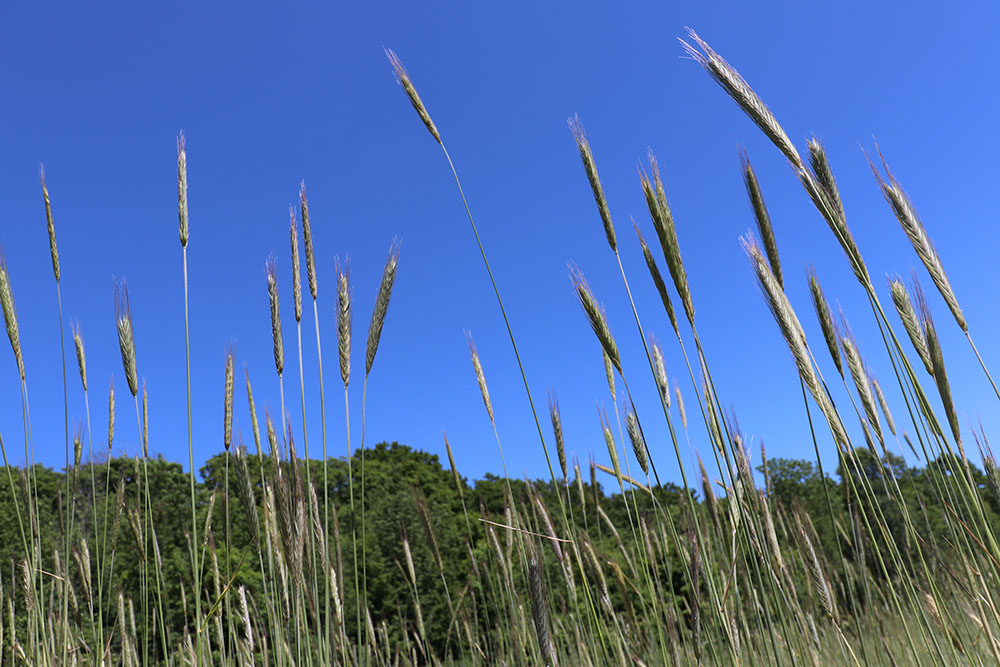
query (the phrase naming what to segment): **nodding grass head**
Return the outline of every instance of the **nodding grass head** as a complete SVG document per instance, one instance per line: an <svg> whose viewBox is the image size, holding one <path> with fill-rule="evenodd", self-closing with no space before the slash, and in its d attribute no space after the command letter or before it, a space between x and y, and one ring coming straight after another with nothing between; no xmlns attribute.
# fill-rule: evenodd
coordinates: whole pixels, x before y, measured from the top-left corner
<svg viewBox="0 0 1000 667"><path fill-rule="evenodd" d="M187 189L186 142L183 131L178 135L177 144L178 192L179 236L182 247L186 248L189 236Z"/></svg>
<svg viewBox="0 0 1000 667"><path fill-rule="evenodd" d="M667 291L666 286L659 269L651 252L635 220L633 219L633 226L637 235L647 267L675 333L679 337L680 337L678 324L672 302Z"/></svg>
<svg viewBox="0 0 1000 667"><path fill-rule="evenodd" d="M877 398L890 431L895 437L896 429L894 421L882 389L877 379L874 375L870 374L869 378L876 397Z"/></svg>
<svg viewBox="0 0 1000 667"><path fill-rule="evenodd" d="M284 357L283 342L281 328L276 260L271 256L267 260L266 267L273 343L273 350L276 369L279 376L283 374Z"/></svg>
<svg viewBox="0 0 1000 667"><path fill-rule="evenodd" d="M943 355L939 340L930 310L919 282L914 275L914 290L920 315L925 339L926 339L935 381L950 424L953 436L964 461L965 457L964 448L961 437L960 426L944 364Z"/></svg>
<svg viewBox="0 0 1000 667"><path fill-rule="evenodd" d="M226 451L229 451L232 441L232 426L234 383L235 347L233 344L228 344L226 351L224 402L224 446Z"/></svg>
<svg viewBox="0 0 1000 667"><path fill-rule="evenodd" d="M869 374L865 366L853 334L845 319L844 324L845 334L841 339L841 346L848 363L849 369L868 421L880 442L884 442L882 431L875 402L874 394L869 379Z"/></svg>
<svg viewBox="0 0 1000 667"><path fill-rule="evenodd" d="M822 142L814 136L809 139L808 144L811 169L826 195L835 215L845 221L846 217L838 187L828 160L825 148Z"/></svg>
<svg viewBox="0 0 1000 667"><path fill-rule="evenodd" d="M617 253L616 236L609 209L597 171L591 147L582 124L575 114L572 118L568 119L568 124L574 139L585 169L606 234L609 245L613 251Z"/></svg>
<svg viewBox="0 0 1000 667"><path fill-rule="evenodd" d="M923 363L928 373L933 377L934 371L926 338L910 296L901 278L897 276L889 279L890 292L895 308L915 350Z"/></svg>
<svg viewBox="0 0 1000 667"><path fill-rule="evenodd" d="M664 402L668 409L671 401L670 394L669 383L665 367L663 351L659 342L655 337L651 336L651 343L650 348L655 379L661 398Z"/></svg>
<svg viewBox="0 0 1000 667"><path fill-rule="evenodd" d="M123 279L115 285L114 295L115 307L115 316L122 362L124 371L129 389L133 397L137 397L138 387L137 365L133 323L127 286L126 281Z"/></svg>
<svg viewBox="0 0 1000 667"><path fill-rule="evenodd" d="M59 283L61 274L55 233L53 219L49 194L46 183L44 166L40 166L40 178L46 215L47 225L50 247L50 251L54 274L56 282Z"/></svg>
<svg viewBox="0 0 1000 667"><path fill-rule="evenodd" d="M779 285L784 288L779 256L775 238L769 214L765 204L756 174L750 162L746 151L742 149L740 153L741 173L751 206L770 266Z"/></svg>
<svg viewBox="0 0 1000 667"><path fill-rule="evenodd" d="M302 294L300 264L298 240L298 233L295 218L294 210L290 205L289 209L290 219L290 239L293 279L293 295L294 311L296 322L300 322L302 315Z"/></svg>
<svg viewBox="0 0 1000 667"><path fill-rule="evenodd" d="M72 330L78 365L80 375L83 389L86 393L88 387L87 380L87 375L85 351L81 330L79 324L74 322L72 325Z"/></svg>
<svg viewBox="0 0 1000 667"><path fill-rule="evenodd" d="M613 401L616 401L616 392L615 383L614 368L609 356L602 348L602 355L606 377L610 393Z"/></svg>
<svg viewBox="0 0 1000 667"><path fill-rule="evenodd" d="M6 329L15 357L21 381L25 381L25 373L16 312L7 262L1 246L0 249L0 307L3 313Z"/></svg>
<svg viewBox="0 0 1000 667"><path fill-rule="evenodd" d="M467 331L465 333L471 360L473 364L478 385L491 423L495 424L493 408L491 402L481 362L471 332Z"/></svg>
<svg viewBox="0 0 1000 667"><path fill-rule="evenodd" d="M640 428L637 416L634 410L629 408L626 417L626 422L627 430L633 450L635 456L644 474L648 474L648 459L646 449L646 444Z"/></svg>
<svg viewBox="0 0 1000 667"><path fill-rule="evenodd" d="M555 392L550 390L548 394L548 401L550 417L553 428L560 468L564 479L567 479L567 464L561 416L558 399Z"/></svg>
<svg viewBox="0 0 1000 667"><path fill-rule="evenodd" d="M425 126L437 142L441 145L442 141L440 135L434 123L426 109L409 76L398 57L391 49L385 49L385 52L392 66L397 80L404 89L412 105L418 114Z"/></svg>
<svg viewBox="0 0 1000 667"><path fill-rule="evenodd" d="M341 375L345 388L348 384L351 368L352 305L352 292L350 284L349 265L346 261L342 266L338 256L335 260L335 271L337 283L337 332L339 359Z"/></svg>
<svg viewBox="0 0 1000 667"><path fill-rule="evenodd" d="M384 268L370 323L367 340L365 372L366 376L370 373L375 359L382 332L396 277L398 265L400 244L398 239L393 239Z"/></svg>
<svg viewBox="0 0 1000 667"><path fill-rule="evenodd" d="M832 359L841 377L845 378L838 342L840 335L819 281L814 267L808 266L807 273L812 303L821 327L822 332Z"/></svg>
<svg viewBox="0 0 1000 667"><path fill-rule="evenodd" d="M597 338L617 371L622 372L620 357L617 345L608 326L605 312L594 296L581 271L576 266L570 266L570 278L579 301Z"/></svg>
<svg viewBox="0 0 1000 667"><path fill-rule="evenodd" d="M314 301L317 299L317 284L313 246L311 231L310 219L305 183L304 179L301 183L299 196L302 222L308 282L311 294Z"/></svg>
<svg viewBox="0 0 1000 667"><path fill-rule="evenodd" d="M869 164L882 193L918 255L963 332L968 332L968 326L937 252L925 228L910 199L892 173L879 150L879 158L885 173L885 178L869 157Z"/></svg>

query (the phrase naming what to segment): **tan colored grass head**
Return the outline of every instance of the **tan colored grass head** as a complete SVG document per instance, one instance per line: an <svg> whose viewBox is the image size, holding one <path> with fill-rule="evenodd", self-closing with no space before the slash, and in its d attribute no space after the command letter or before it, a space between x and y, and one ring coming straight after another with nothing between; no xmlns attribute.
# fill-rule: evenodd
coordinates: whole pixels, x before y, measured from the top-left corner
<svg viewBox="0 0 1000 667"><path fill-rule="evenodd" d="M311 294L314 301L317 299L317 284L314 253L309 210L306 194L306 190L305 181L303 180L300 187L300 191L299 195L304 242L308 282Z"/></svg>
<svg viewBox="0 0 1000 667"><path fill-rule="evenodd" d="M341 375L345 388L348 384L351 368L352 307L352 292L350 284L349 266L346 262L342 265L339 258L335 258L335 270L337 285L337 299L336 310L338 349Z"/></svg>
<svg viewBox="0 0 1000 667"><path fill-rule="evenodd" d="M186 140L183 131L178 135L177 144L178 196L179 236L182 247L186 248L189 236L187 184Z"/></svg>
<svg viewBox="0 0 1000 667"><path fill-rule="evenodd" d="M479 355L473 338L471 332L466 331L466 338L471 360L473 364L478 385L491 423L495 424L494 414L488 388Z"/></svg>
<svg viewBox="0 0 1000 667"><path fill-rule="evenodd" d="M613 251L617 252L615 232L609 209L597 171L595 162L590 144L582 124L578 116L574 116L568 120L569 127L572 133L586 173L606 234L609 245Z"/></svg>
<svg viewBox="0 0 1000 667"><path fill-rule="evenodd" d="M115 318L123 367L129 389L133 397L137 397L138 387L137 367L134 330L127 285L124 279L115 285Z"/></svg>
<svg viewBox="0 0 1000 667"><path fill-rule="evenodd" d="M442 143L440 135L425 106L415 88L406 70L403 66L397 55L390 49L385 49L385 52L392 66L398 82L400 83L407 95L412 105L418 114L427 129L438 143Z"/></svg>
<svg viewBox="0 0 1000 667"><path fill-rule="evenodd" d="M279 376L283 373L284 358L283 341L281 329L280 310L276 263L276 259L272 256L267 259L266 268L271 320L274 358L276 369Z"/></svg>
<svg viewBox="0 0 1000 667"><path fill-rule="evenodd" d="M84 392L88 390L87 373L85 350L80 327L78 323L72 324L72 330L76 355L78 362L78 367Z"/></svg>
<svg viewBox="0 0 1000 667"><path fill-rule="evenodd" d="M294 311L296 322L300 322L302 317L302 289L297 225L296 225L294 208L289 207L290 221L290 243L292 264L293 280L293 297Z"/></svg>
<svg viewBox="0 0 1000 667"><path fill-rule="evenodd" d="M232 428L234 383L235 351L235 346L231 344L227 346L226 354L224 396L224 448L228 452L232 443Z"/></svg>
<svg viewBox="0 0 1000 667"><path fill-rule="evenodd" d="M3 313L7 334L13 350L21 381L25 381L25 372L16 311L7 262L1 246L0 249L0 307Z"/></svg>
<svg viewBox="0 0 1000 667"><path fill-rule="evenodd" d="M370 373L377 351L393 289L398 267L400 245L398 240L394 239L390 247L389 253L384 268L369 327L366 349L365 372L366 376Z"/></svg>
<svg viewBox="0 0 1000 667"><path fill-rule="evenodd" d="M50 251L54 274L56 282L59 283L61 275L59 259L49 194L46 183L44 166L40 166L40 176L47 223L47 228L50 246Z"/></svg>
<svg viewBox="0 0 1000 667"><path fill-rule="evenodd" d="M581 271L576 267L570 266L570 278L579 301L593 330L606 353L617 371L621 374L621 362L618 347L608 325L606 315L602 306L598 303Z"/></svg>

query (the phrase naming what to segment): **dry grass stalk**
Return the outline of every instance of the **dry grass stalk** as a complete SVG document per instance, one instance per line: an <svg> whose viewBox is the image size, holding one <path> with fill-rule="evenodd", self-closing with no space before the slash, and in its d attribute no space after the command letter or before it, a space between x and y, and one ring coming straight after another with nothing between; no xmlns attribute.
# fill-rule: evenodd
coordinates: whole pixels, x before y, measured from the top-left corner
<svg viewBox="0 0 1000 667"><path fill-rule="evenodd" d="M529 595L533 620L540 651L546 664L556 665L556 655L551 640L548 610L544 591L540 565L536 556L532 555L529 559L528 567L529 581Z"/></svg>
<svg viewBox="0 0 1000 667"><path fill-rule="evenodd" d="M915 350L922 361L928 373L933 376L934 372L927 343L924 332L909 294L902 280L898 276L889 280L891 294L894 305Z"/></svg>
<svg viewBox="0 0 1000 667"><path fill-rule="evenodd" d="M235 450L236 470L236 477L238 494L249 524L251 536L254 542L259 541L260 535L259 519L253 490L254 484L251 480L247 459L246 448L241 441Z"/></svg>
<svg viewBox="0 0 1000 667"><path fill-rule="evenodd" d="M47 223L47 228L50 246L50 251L54 274L56 282L59 283L60 279L60 266L50 200L49 194L46 183L44 166L40 166L40 176Z"/></svg>
<svg viewBox="0 0 1000 667"><path fill-rule="evenodd" d="M867 419L879 440L883 441L883 435L872 389L869 379L869 375L862 359L855 340L849 328L845 323L846 335L841 338L841 345L848 363L848 367L861 401Z"/></svg>
<svg viewBox="0 0 1000 667"><path fill-rule="evenodd" d="M888 406L887 402L880 384L874 375L870 375L870 381L876 397L880 405L888 427L893 436L897 435L894 420Z"/></svg>
<svg viewBox="0 0 1000 667"><path fill-rule="evenodd" d="M109 453L111 452L113 443L115 422L115 401L114 380L112 375L110 382L109 389L109 413L108 436L108 447Z"/></svg>
<svg viewBox="0 0 1000 667"><path fill-rule="evenodd" d="M85 351L80 328L78 323L72 324L72 330L78 365L80 375L83 389L86 393L87 390L87 375Z"/></svg>
<svg viewBox="0 0 1000 667"><path fill-rule="evenodd" d="M688 425L687 420L686 412L682 395L679 385L675 378L675 394L680 415L683 426L686 430Z"/></svg>
<svg viewBox="0 0 1000 667"><path fill-rule="evenodd" d="M570 278L579 301L584 310L590 324L603 348L617 371L621 373L621 363L618 348L608 326L605 312L602 306L598 303L584 277L578 268L570 266Z"/></svg>
<svg viewBox="0 0 1000 667"><path fill-rule="evenodd" d="M14 354L21 380L25 381L25 373L15 306L13 296L7 262L1 246L0 248L0 308L3 312L7 332Z"/></svg>
<svg viewBox="0 0 1000 667"><path fill-rule="evenodd" d="M352 293L349 276L349 267L346 263L342 266L338 256L335 260L335 270L337 285L337 305L336 303L338 349L341 375L345 388L348 384L351 368L350 360L352 327Z"/></svg>
<svg viewBox="0 0 1000 667"><path fill-rule="evenodd" d="M124 279L119 283L115 284L115 315L119 344L124 371L129 389L133 397L137 397L138 383L134 332L127 285Z"/></svg>
<svg viewBox="0 0 1000 667"><path fill-rule="evenodd" d="M143 380L142 403L142 425L143 431L142 435L143 441L143 447L144 455L148 456L148 445L149 441L148 424L148 394L145 379Z"/></svg>
<svg viewBox="0 0 1000 667"><path fill-rule="evenodd" d="M960 426L944 364L943 355L932 316L919 283L914 277L914 290L921 319L924 336L927 342L934 378L949 421L953 436L962 456L964 463L965 455L961 435Z"/></svg>
<svg viewBox="0 0 1000 667"><path fill-rule="evenodd" d="M879 153L885 175L884 179L873 162L869 160L873 173L886 200L889 204L907 236L948 306L963 332L968 333L968 326L936 250L911 201L898 182Z"/></svg>
<svg viewBox="0 0 1000 667"><path fill-rule="evenodd" d="M652 340L650 348L653 364L654 376L661 398L669 409L671 400L668 377L665 368L664 356L662 348L659 342L655 337L651 337Z"/></svg>
<svg viewBox="0 0 1000 667"><path fill-rule="evenodd" d="M184 135L182 131L177 138L178 192L179 236L182 247L186 247L189 236L188 213L187 188L186 143Z"/></svg>
<svg viewBox="0 0 1000 667"><path fill-rule="evenodd" d="M294 311L296 322L300 322L302 315L302 299L301 276L297 226L296 226L294 209L290 205L289 209L290 219L290 241L293 277L293 297Z"/></svg>
<svg viewBox="0 0 1000 667"><path fill-rule="evenodd" d="M558 399L554 391L550 390L548 397L549 412L555 438L557 453L562 474L564 479L567 479L567 462L561 416Z"/></svg>
<svg viewBox="0 0 1000 667"><path fill-rule="evenodd" d="M694 318L694 308L689 287L687 274L684 268L673 217L666 199L665 191L656 159L651 150L648 155L651 178L644 171L640 170L641 184L649 211L670 273L685 310L689 322L693 324Z"/></svg>
<svg viewBox="0 0 1000 667"><path fill-rule="evenodd" d="M308 283L313 300L317 300L317 283L309 211L304 179L301 184L299 194L305 253Z"/></svg>
<svg viewBox="0 0 1000 667"><path fill-rule="evenodd" d="M385 264L369 327L366 349L366 376L370 373L377 351L397 272L399 256L399 241L395 238L391 244L388 257Z"/></svg>
<svg viewBox="0 0 1000 667"><path fill-rule="evenodd" d="M233 345L230 344L227 348L226 353L224 403L224 446L226 451L229 451L232 441L233 393L234 395L234 376L235 354Z"/></svg>
<svg viewBox="0 0 1000 667"><path fill-rule="evenodd" d="M779 256L771 221L760 188L756 174L749 160L748 155L745 150L740 153L741 172L757 225L771 268L779 285L784 289Z"/></svg>
<svg viewBox="0 0 1000 667"><path fill-rule="evenodd" d="M620 487L624 490L623 476L621 470L614 436L606 415L603 413L599 413L603 435L613 467L614 473L618 480Z"/></svg>
<svg viewBox="0 0 1000 667"><path fill-rule="evenodd" d="M744 248L751 260L760 288L798 367L799 373L806 387L813 396L827 420L836 440L842 445L847 446L848 440L842 425L826 393L822 391L808 352L804 331L787 297L774 277L757 242L749 234L741 239Z"/></svg>
<svg viewBox="0 0 1000 667"><path fill-rule="evenodd" d="M613 251L617 253L616 240L616 235L601 183L597 172L592 150L581 122L577 115L567 120L582 160L605 230L609 245Z"/></svg>
<svg viewBox="0 0 1000 667"><path fill-rule="evenodd" d="M646 448L646 443L639 427L638 419L634 411L630 409L627 413L626 420L627 431L632 445L634 454L644 474L648 474L648 458Z"/></svg>
<svg viewBox="0 0 1000 667"><path fill-rule="evenodd" d="M392 66L398 82L402 85L414 108L417 112L427 129L438 143L442 143L440 135L434 123L424 105L411 81L409 76L396 54L391 49L386 49L385 52Z"/></svg>
<svg viewBox="0 0 1000 667"><path fill-rule="evenodd" d="M840 336L827 301L820 284L814 267L810 266L807 270L810 291L812 303L821 327L822 332L832 359L841 377L845 377L838 341Z"/></svg>
<svg viewBox="0 0 1000 667"><path fill-rule="evenodd" d="M607 354L607 352L602 349L602 354L608 387L613 401L617 400L616 399L615 379L613 365Z"/></svg>
<svg viewBox="0 0 1000 667"><path fill-rule="evenodd" d="M637 224L633 221L633 226L636 232L643 254L644 258L653 281L676 335L680 337L678 324L672 302L667 291L663 278L652 254Z"/></svg>
<svg viewBox="0 0 1000 667"><path fill-rule="evenodd" d="M283 374L284 357L283 342L281 330L281 326L276 261L272 255L267 261L266 266L273 343L273 350L276 369L279 376Z"/></svg>
<svg viewBox="0 0 1000 667"><path fill-rule="evenodd" d="M495 424L493 408L491 402L481 362L471 332L466 331L466 338L478 385L491 422Z"/></svg>
<svg viewBox="0 0 1000 667"><path fill-rule="evenodd" d="M808 146L810 157L810 163L813 173L826 194L836 216L841 219L846 219L843 205L837 185L822 142L815 137L811 137L808 142Z"/></svg>
<svg viewBox="0 0 1000 667"><path fill-rule="evenodd" d="M456 488L460 496L464 501L464 493L461 478L454 460L452 449L445 433L443 436L445 444L451 470L456 487Z"/></svg>

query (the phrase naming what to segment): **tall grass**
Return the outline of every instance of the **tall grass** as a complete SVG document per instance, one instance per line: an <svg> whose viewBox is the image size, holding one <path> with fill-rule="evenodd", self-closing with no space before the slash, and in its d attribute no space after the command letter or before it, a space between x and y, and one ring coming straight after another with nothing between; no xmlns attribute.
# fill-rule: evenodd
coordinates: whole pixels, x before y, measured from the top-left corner
<svg viewBox="0 0 1000 667"><path fill-rule="evenodd" d="M786 462L767 459L761 443L759 475L752 468L747 436L729 412L696 324L695 295L699 282L684 269L685 221L673 217L657 158L650 154L636 184L648 207L649 221L631 221L657 300L644 304L634 297L591 143L576 117L570 125L602 231L619 271L636 329L618 329L578 266L571 269L572 294L599 346L614 415L599 411L600 433L608 454L591 458L589 483L571 462L563 425L571 419L550 391L549 414L558 465L553 466L506 307L452 158L409 75L391 50L390 64L420 120L442 150L461 197L518 365L549 471L549 481L511 479L498 424L479 352L468 336L472 367L502 462L503 478L469 485L458 472L451 443L445 438L450 472L433 459L391 468L406 448L367 447L367 389L397 277L400 244L393 239L382 273L365 341L361 445L350 447L350 408L354 296L347 266L336 261L333 312L345 414L345 458L329 458L326 420L316 260L304 183L290 215L293 302L297 329L302 427L298 434L284 412L284 353L276 260L267 259L268 314L260 310L261 328L270 323L281 399L280 423L265 410L265 450L247 368L245 375L255 454L233 432L235 352L225 350L222 474L196 479L192 428L187 266L187 154L183 134L178 141L178 205L184 281L189 469L178 494L168 464L149 457L148 395L144 381L140 411L136 336L125 286L117 287L115 326L126 384L135 404L139 448L133 459L111 459L115 422L115 385L109 391L108 461L93 455L85 351L78 326L72 330L86 409L89 477L82 475L82 427L69 451L69 384L63 367L66 461L55 516L39 503L52 474L34 463L25 368L10 270L0 253L0 300L22 395L25 468L13 468L2 436L4 502L13 515L0 585L0 664L224 664L228 665L603 664L984 664L1000 661L1000 543L1000 478L985 432L973 432L986 472L970 462L945 359L960 352L943 349L930 304L918 284L891 278L886 293L876 288L853 235L824 146L813 137L801 151L743 77L693 31L683 46L778 148L843 251L868 303L883 348L856 339L845 315L835 319L815 269L806 271L810 304L793 304L779 255L780 221L771 221L760 182L745 152L739 160L755 229L740 239L761 295L792 357L787 382L799 382L818 472L795 479ZM992 384L929 233L881 155L875 181ZM300 223L316 330L323 460L311 460L306 429L307 388L301 333ZM656 469L665 447L648 439L645 427L661 416L641 413L633 397L641 386L656 392L682 485L663 480ZM669 325L687 369L687 391L667 374L668 347L643 322ZM618 345L636 335L646 354L651 386L626 364ZM59 264L49 194L42 182L59 312L60 342L64 342ZM871 360L884 351L894 372L883 385L870 373ZM927 466L916 472L897 455L898 433ZM808 341L800 317L812 308L824 340ZM170 515L189 502L191 517L178 534ZM836 453L838 483L822 469L825 451ZM651 250L642 232L651 223L660 249ZM896 314L893 322L879 300L888 296ZM907 410L893 417L888 405L901 402ZM689 424L683 394L695 400ZM597 474L616 491L605 497Z"/></svg>

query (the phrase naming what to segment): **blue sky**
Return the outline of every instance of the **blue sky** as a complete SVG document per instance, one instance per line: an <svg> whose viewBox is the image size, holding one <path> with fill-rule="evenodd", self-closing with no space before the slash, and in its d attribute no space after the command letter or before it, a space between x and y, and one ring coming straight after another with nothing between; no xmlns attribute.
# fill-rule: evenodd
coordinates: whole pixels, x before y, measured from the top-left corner
<svg viewBox="0 0 1000 667"><path fill-rule="evenodd" d="M918 267L932 301L962 422L982 420L989 434L998 426L996 397L877 189L862 154L877 140L930 231L988 365L1000 372L997 305L991 279L997 244L995 192L1000 95L990 82L1000 63L994 37L1000 13L995 3L543 3L293 4L95 3L85 5L0 4L0 236L12 276L27 370L36 459L58 468L63 462L63 419L57 312L38 176L39 163L46 166L60 251L65 319L79 322L86 340L95 449L104 450L108 383L113 374L119 398L115 453L135 453L137 436L118 353L113 320L113 278L127 277L135 320L139 374L149 383L151 450L187 464L181 250L177 237L175 140L182 128L188 137L191 225L189 253L195 458L199 463L222 448L224 349L235 339L238 369L248 366L259 409L281 410L272 357L264 264L270 252L278 259L286 349L285 404L301 448L301 421L286 212L304 178L309 189L317 258L326 376L328 447L332 457L345 453L343 394L335 356L333 259L349 254L355 299L355 371L350 389L352 445L360 443L363 342L386 251L395 235L403 241L399 278L367 393L367 441L395 440L443 455L442 429L447 430L463 475L501 472L498 452L475 382L462 332L472 331L481 354L511 475L548 476L509 342L447 165L394 81L382 47L392 47L405 63L456 161L517 336L536 402L543 411L547 388L559 393L570 454L606 461L596 404L611 408L598 347L570 290L566 263L578 263L607 309L661 476L679 478L627 301L565 120L577 112L587 129L618 231L623 258L646 328L671 340L628 222L633 215L653 239L635 168L652 146L664 171L703 338L718 390L755 446L764 438L770 456L813 457L793 364L755 285L737 237L753 224L738 169L738 148L745 145L755 166L774 222L789 292L828 377L833 373L809 305L803 266L815 263L828 297L841 304L901 424L906 411L862 292L835 242L779 154L675 41L690 24L749 79L800 147L813 132L826 142L855 235L874 278ZM0 358L0 430L12 462L24 461L21 410L14 358L4 340ZM313 318L307 305L303 335L310 454L321 451ZM676 344L666 344L668 374L679 379L693 417L694 395ZM70 421L84 420L83 398L69 344ZM235 424L251 442L245 392L238 382ZM703 429L692 419L691 443L708 455ZM822 441L832 465L832 442Z"/></svg>

